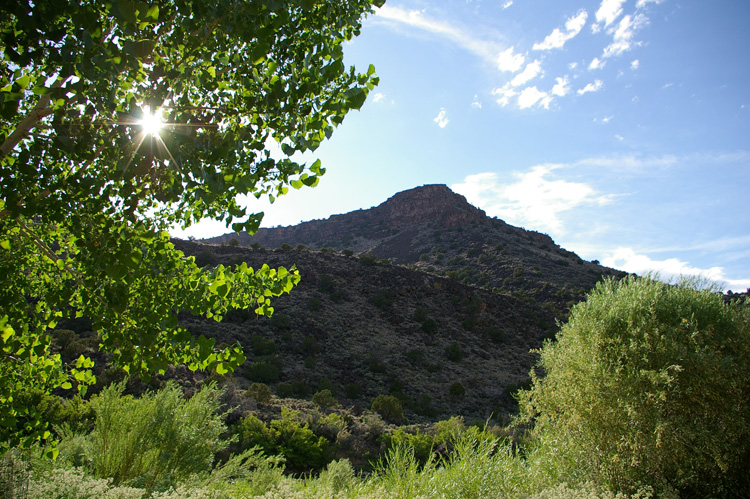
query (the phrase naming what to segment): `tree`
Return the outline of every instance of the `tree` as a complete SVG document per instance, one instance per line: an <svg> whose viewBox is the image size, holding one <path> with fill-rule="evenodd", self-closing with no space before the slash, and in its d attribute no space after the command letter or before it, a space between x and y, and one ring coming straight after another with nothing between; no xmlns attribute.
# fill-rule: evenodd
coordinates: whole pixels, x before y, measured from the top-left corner
<svg viewBox="0 0 750 499"><path fill-rule="evenodd" d="M747 471L750 458L750 313L745 305L724 303L721 294L688 281L673 286L650 278L630 277L618 282L611 280L599 283L584 302L574 306L556 341L546 343L541 352L542 378L532 372L533 386L519 395L524 416L535 423L534 434L550 461L567 474L559 480L593 480L619 491L633 491L643 485L679 491L680 497L744 497L750 490Z"/></svg>
<svg viewBox="0 0 750 499"><path fill-rule="evenodd" d="M263 213L249 213L241 205L242 195L266 196L272 201L291 187L315 186L324 171L319 162L299 163L290 156L317 148L351 109L358 109L378 80L372 65L363 75L343 64L342 43L359 33L362 17L383 0L213 0L113 1L38 1L4 3L0 11L0 266L4 284L0 292L0 452L50 436L38 412L13 395L28 389L83 389L93 381L92 362L83 356L67 368L50 349L49 332L61 318L90 317L112 364L146 378L176 363L226 374L245 360L239 345L217 351L212 339L195 338L176 322L181 311L219 320L229 309L253 307L261 316L273 314L269 299L291 290L300 278L295 269L237 266L202 269L172 245L166 230L175 225L185 228L207 216L222 221L236 231L257 229ZM274 142L280 144L284 157L270 154Z"/></svg>

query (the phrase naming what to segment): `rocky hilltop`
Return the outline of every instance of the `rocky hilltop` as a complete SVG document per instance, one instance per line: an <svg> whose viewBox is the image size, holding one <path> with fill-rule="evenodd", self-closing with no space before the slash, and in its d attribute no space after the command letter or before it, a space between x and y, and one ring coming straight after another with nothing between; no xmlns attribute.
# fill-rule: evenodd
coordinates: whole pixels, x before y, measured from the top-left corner
<svg viewBox="0 0 750 499"><path fill-rule="evenodd" d="M231 233L203 241L210 244L233 244L270 248L288 247L351 252L355 255L371 254L380 259L497 292L517 293L540 302L553 302L562 314L604 275L622 276L623 273L581 259L577 255L558 246L548 235L512 226L499 219L488 217L484 211L469 204L464 197L453 192L446 185L425 185L396 194L378 206L318 220L308 221L295 226L260 229L255 235Z"/></svg>

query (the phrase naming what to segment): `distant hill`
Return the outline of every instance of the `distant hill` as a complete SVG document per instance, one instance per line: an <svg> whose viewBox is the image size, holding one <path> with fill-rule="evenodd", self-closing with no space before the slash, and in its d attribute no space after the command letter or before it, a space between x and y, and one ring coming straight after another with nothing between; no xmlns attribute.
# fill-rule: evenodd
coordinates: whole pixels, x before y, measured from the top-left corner
<svg viewBox="0 0 750 499"><path fill-rule="evenodd" d="M286 227L262 229L255 235L230 234L200 242L174 241L178 248L194 256L200 265L233 264L297 266L303 279L290 295L274 300L274 318L259 318L249 311L231 313L220 323L182 316L181 320L193 331L227 342L238 341L244 345L249 359L238 374L250 381L267 383L279 396L305 398L326 387L345 405L366 409L377 394L393 394L402 400L410 421L432 421L463 414L468 420L503 415L516 409L511 393L527 379L535 357L529 350L540 347L544 339L554 335L557 320L565 320L568 309L604 276L623 276L621 272L588 262L556 245L549 236L514 227L492 218L443 185L428 185L397 194L377 207Z"/></svg>

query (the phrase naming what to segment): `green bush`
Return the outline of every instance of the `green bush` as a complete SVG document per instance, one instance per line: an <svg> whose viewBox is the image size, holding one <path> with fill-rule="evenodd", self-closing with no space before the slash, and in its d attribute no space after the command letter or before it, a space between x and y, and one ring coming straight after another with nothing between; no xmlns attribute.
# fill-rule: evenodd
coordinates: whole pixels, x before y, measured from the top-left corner
<svg viewBox="0 0 750 499"><path fill-rule="evenodd" d="M250 342L252 350L255 355L260 356L272 355L276 353L277 349L276 345L273 339L266 339L259 335L254 335L250 337Z"/></svg>
<svg viewBox="0 0 750 499"><path fill-rule="evenodd" d="M366 253L359 256L359 260L362 265L368 266L372 266L376 265L379 260L377 256L371 253Z"/></svg>
<svg viewBox="0 0 750 499"><path fill-rule="evenodd" d="M541 352L540 365L547 377L540 378L532 371L533 387L518 395L524 416L536 424L534 434L541 451L561 472L562 478L580 476L618 491L633 492L642 484L674 489L683 497L710 497L745 496L750 490L750 361L750 310L746 307L724 303L721 294L688 281L673 286L648 278L629 277L621 281L600 281L584 303L577 304L554 342L547 342Z"/></svg>
<svg viewBox="0 0 750 499"><path fill-rule="evenodd" d="M396 424L400 424L404 416L402 404L400 400L396 397L391 395L383 395L381 394L374 398L371 403L371 410L378 413L385 419Z"/></svg>
<svg viewBox="0 0 750 499"><path fill-rule="evenodd" d="M288 315L281 313L276 313L271 316L270 322L271 326L278 329L289 329L291 326L291 319Z"/></svg>
<svg viewBox="0 0 750 499"><path fill-rule="evenodd" d="M205 474L211 470L215 453L225 448L229 443L220 436L227 430L218 412L221 405L219 398L223 392L213 384L207 384L188 400L184 399L180 387L170 381L159 392L147 392L142 397L122 396L125 386L123 382L106 387L92 403L96 416L94 429L88 438L87 457L92 473L99 478L110 478L115 485L124 482L151 490L156 489L163 490L195 474Z"/></svg>
<svg viewBox="0 0 750 499"><path fill-rule="evenodd" d="M281 372L280 368L276 363L265 359L254 362L245 368L244 375L246 377L253 382L264 383L270 383L278 380Z"/></svg>
<svg viewBox="0 0 750 499"><path fill-rule="evenodd" d="M378 294L374 296L371 300L372 303L379 308L385 310L389 309L393 304L395 296L395 292L391 290L383 290Z"/></svg>
<svg viewBox="0 0 750 499"><path fill-rule="evenodd" d="M255 399L259 403L268 403L272 397L272 393L270 388L266 384L262 383L254 383L246 390L246 395Z"/></svg>
<svg viewBox="0 0 750 499"><path fill-rule="evenodd" d="M454 382L449 388L449 393L452 400L456 401L460 400L464 397L465 393L465 389L463 385L459 382Z"/></svg>
<svg viewBox="0 0 750 499"><path fill-rule="evenodd" d="M336 406L338 402L329 389L325 389L315 393L312 398L312 402L323 408L328 408Z"/></svg>
<svg viewBox="0 0 750 499"><path fill-rule="evenodd" d="M425 309L421 307L417 307L414 312L413 316L413 320L421 323L428 319L428 311Z"/></svg>
<svg viewBox="0 0 750 499"><path fill-rule="evenodd" d="M428 318L422 323L421 327L422 331L428 334L433 334L437 331L438 327L438 326L437 322L433 319L432 318Z"/></svg>
<svg viewBox="0 0 750 499"><path fill-rule="evenodd" d="M445 357L449 360L453 362L460 362L463 358L463 353L460 347L457 343L453 343L445 348L444 351Z"/></svg>
<svg viewBox="0 0 750 499"><path fill-rule="evenodd" d="M344 387L344 391L346 398L354 400L359 399L362 393L362 387L358 384L354 383L350 383Z"/></svg>

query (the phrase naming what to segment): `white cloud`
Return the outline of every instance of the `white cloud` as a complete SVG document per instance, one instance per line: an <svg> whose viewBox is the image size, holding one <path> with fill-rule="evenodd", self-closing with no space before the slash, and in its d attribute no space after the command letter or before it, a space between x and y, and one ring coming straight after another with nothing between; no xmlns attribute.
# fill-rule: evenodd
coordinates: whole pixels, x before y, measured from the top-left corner
<svg viewBox="0 0 750 499"><path fill-rule="evenodd" d="M559 234L565 233L565 227L558 214L586 204L605 205L612 201L613 197L600 195L588 184L555 179L553 171L559 169L562 165L539 165L524 173L514 173L515 182L502 183L496 173L483 173L467 176L462 183L451 185L452 190L465 196L469 202L483 209L491 216L497 216L507 222L533 229Z"/></svg>
<svg viewBox="0 0 750 499"><path fill-rule="evenodd" d="M604 22L605 27L611 24L621 15L623 10L622 7L626 0L603 0L595 15L597 22Z"/></svg>
<svg viewBox="0 0 750 499"><path fill-rule="evenodd" d="M576 62L572 62L568 64L568 67L571 71L576 69L578 67L578 63Z"/></svg>
<svg viewBox="0 0 750 499"><path fill-rule="evenodd" d="M593 70L600 69L604 67L606 63L598 58L594 58L589 65L588 70Z"/></svg>
<svg viewBox="0 0 750 499"><path fill-rule="evenodd" d="M603 82L600 80L596 80L594 81L596 82L587 84L584 88L580 89L577 91L578 95L582 95L591 92L595 92L599 90L603 87Z"/></svg>
<svg viewBox="0 0 750 499"><path fill-rule="evenodd" d="M636 8L641 9L641 8L645 8L649 3L653 3L658 4L662 2L664 0L638 0L636 4Z"/></svg>
<svg viewBox="0 0 750 499"><path fill-rule="evenodd" d="M617 247L600 261L603 265L619 269L627 272L641 275L649 273L657 272L664 278L673 278L685 275L700 276L715 280L724 280L724 269L720 267L713 267L706 269L691 266L688 262L681 261L676 258L671 258L664 260L654 260L644 254L637 253L634 249L627 247Z"/></svg>
<svg viewBox="0 0 750 499"><path fill-rule="evenodd" d="M374 94L373 98L373 102L378 102L384 98L386 96L382 93L378 92L379 93Z"/></svg>
<svg viewBox="0 0 750 499"><path fill-rule="evenodd" d="M564 77L556 77L556 83L553 87L551 91L552 94L561 97L567 95L570 91L570 87L568 77L564 75Z"/></svg>
<svg viewBox="0 0 750 499"><path fill-rule="evenodd" d="M614 116L606 116L602 118L601 119L600 121L605 124L610 122L613 117Z"/></svg>
<svg viewBox="0 0 750 499"><path fill-rule="evenodd" d="M495 64L503 71L518 71L524 62L524 56L519 54L514 55L512 47L501 52L501 47L496 43L476 38L473 34L448 22L432 19L424 15L424 11L411 10L386 5L376 10L374 19L393 23L397 23L428 32L448 40L460 47L473 53L490 63Z"/></svg>
<svg viewBox="0 0 750 499"><path fill-rule="evenodd" d="M633 38L636 31L648 24L648 18L642 14L638 14L634 17L628 15L624 16L614 30L610 30L613 37L613 42L604 49L603 56L605 58L619 55L631 49L634 43Z"/></svg>
<svg viewBox="0 0 750 499"><path fill-rule="evenodd" d="M510 84L515 87L523 85L533 79L537 77L542 72L541 67L541 62L538 60L536 60L528 64L522 72L518 74L511 80Z"/></svg>
<svg viewBox="0 0 750 499"><path fill-rule="evenodd" d="M501 87L493 89L492 94L500 96L496 100L498 104L499 104L503 107L508 106L510 99L519 94L512 88L509 83Z"/></svg>
<svg viewBox="0 0 750 499"><path fill-rule="evenodd" d="M553 98L548 93L538 90L536 86L532 87L528 87L520 92L518 99L519 109L525 109L531 107L538 103L539 106L548 109Z"/></svg>
<svg viewBox="0 0 750 499"><path fill-rule="evenodd" d="M471 107L476 109L480 109L482 108L482 104L478 97L475 93L474 98L471 104Z"/></svg>
<svg viewBox="0 0 750 499"><path fill-rule="evenodd" d="M640 65L640 61L637 59L632 61L630 66L632 70L636 70L638 69Z"/></svg>
<svg viewBox="0 0 750 499"><path fill-rule="evenodd" d="M515 48L511 47L501 52L496 57L497 68L502 71L517 72L523 65L525 61L525 58L523 54L513 54Z"/></svg>
<svg viewBox="0 0 750 499"><path fill-rule="evenodd" d="M614 137L619 141L624 141L625 139L624 137L619 134L615 134Z"/></svg>
<svg viewBox="0 0 750 499"><path fill-rule="evenodd" d="M441 128L445 128L448 124L449 120L446 116L446 112L445 108L441 108L440 111L433 121Z"/></svg>
<svg viewBox="0 0 750 499"><path fill-rule="evenodd" d="M586 22L588 15L585 10L581 10L574 16L568 19L565 24L565 33L556 27L541 43L535 43L532 50L548 50L556 48L562 48L567 41L579 34Z"/></svg>
<svg viewBox="0 0 750 499"><path fill-rule="evenodd" d="M513 0L507 0L502 6L503 9L506 9L513 5Z"/></svg>

